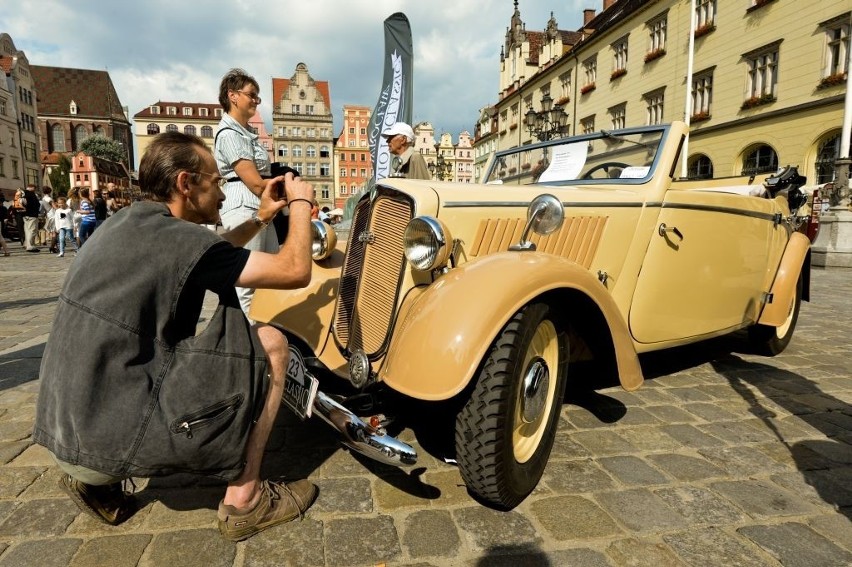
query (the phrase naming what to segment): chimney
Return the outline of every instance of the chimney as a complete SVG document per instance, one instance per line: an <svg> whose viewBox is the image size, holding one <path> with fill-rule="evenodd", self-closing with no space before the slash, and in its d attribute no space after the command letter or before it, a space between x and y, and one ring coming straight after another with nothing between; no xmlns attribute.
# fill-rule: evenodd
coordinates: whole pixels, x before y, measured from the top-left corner
<svg viewBox="0 0 852 567"><path fill-rule="evenodd" d="M583 25L585 26L589 24L589 22L593 20L595 16L595 10L593 9L584 9L583 14L583 19L584 23Z"/></svg>
<svg viewBox="0 0 852 567"><path fill-rule="evenodd" d="M605 11L611 7L616 1L617 0L603 0L603 10Z"/></svg>

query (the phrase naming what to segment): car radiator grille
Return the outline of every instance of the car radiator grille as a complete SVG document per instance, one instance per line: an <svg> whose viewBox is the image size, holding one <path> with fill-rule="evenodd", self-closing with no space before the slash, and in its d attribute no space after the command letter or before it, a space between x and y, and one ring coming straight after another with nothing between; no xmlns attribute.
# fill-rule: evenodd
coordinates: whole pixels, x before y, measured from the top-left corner
<svg viewBox="0 0 852 567"><path fill-rule="evenodd" d="M584 267L589 268L596 252L607 220L604 216L578 216L574 217L566 217L562 226L558 231L543 237L534 233L529 238L535 243L538 251L561 256L576 262ZM470 256L481 256L495 252L507 250L509 246L519 241L526 223L525 219L490 218L482 220L479 225L470 250Z"/></svg>
<svg viewBox="0 0 852 567"><path fill-rule="evenodd" d="M405 228L412 217L413 204L401 196L388 196L380 193L374 201L363 200L355 208L350 233L350 239L341 277L334 326L334 331L338 343L350 352L356 349L362 349L370 356L382 353L392 323L404 265L403 240Z"/></svg>

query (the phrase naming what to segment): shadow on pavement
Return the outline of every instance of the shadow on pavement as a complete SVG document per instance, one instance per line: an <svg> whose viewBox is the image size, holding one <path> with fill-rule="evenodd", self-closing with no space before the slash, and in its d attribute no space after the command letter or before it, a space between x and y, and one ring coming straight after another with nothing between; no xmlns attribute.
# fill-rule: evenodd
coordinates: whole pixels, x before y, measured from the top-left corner
<svg viewBox="0 0 852 567"><path fill-rule="evenodd" d="M814 382L790 371L759 363L745 361L733 355L712 362L713 367L730 382L731 386L749 405L749 410L786 446L807 483L813 487L824 501L832 505L848 518L852 519L852 446L835 437L849 434L849 426L852 422L852 406L820 390ZM752 388L756 388L764 396L825 436L827 439L810 439L790 444L779 427L778 415L755 395Z"/></svg>
<svg viewBox="0 0 852 567"><path fill-rule="evenodd" d="M23 299L0 302L0 310L10 309L18 307L38 305L51 304L58 302L58 295L49 297Z"/></svg>
<svg viewBox="0 0 852 567"><path fill-rule="evenodd" d="M8 352L0 356L0 391L16 387L28 382L38 379L40 366L46 343L27 347L17 351Z"/></svg>
<svg viewBox="0 0 852 567"><path fill-rule="evenodd" d="M492 547L486 550L482 556L475 562L475 567L550 567L554 565L545 553L534 544L522 544L520 545L504 545Z"/></svg>

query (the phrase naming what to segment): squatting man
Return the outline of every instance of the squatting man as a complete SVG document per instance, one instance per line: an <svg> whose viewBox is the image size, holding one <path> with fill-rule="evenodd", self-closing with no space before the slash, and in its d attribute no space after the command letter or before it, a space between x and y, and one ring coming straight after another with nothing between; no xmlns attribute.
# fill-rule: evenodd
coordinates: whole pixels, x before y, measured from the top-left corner
<svg viewBox="0 0 852 567"><path fill-rule="evenodd" d="M291 482L260 480L261 461L283 393L289 346L284 336L271 326L250 324L242 312L234 287L293 289L307 286L311 277L311 215L313 188L292 173L266 181L256 215L221 236L200 225L216 223L225 197L217 164L202 139L176 132L157 135L140 162L139 182L148 199L119 210L102 225L80 251L66 277L41 365L41 386L33 438L51 452L64 472L59 484L83 511L106 523L116 526L135 512L135 499L122 490L123 479L188 472L219 477L229 482L218 510L218 525L223 537L237 542L271 526L300 517L316 498L317 488L306 479ZM289 234L276 254L241 248L285 206L290 208ZM219 306L202 333L195 330L207 290L219 294Z"/></svg>

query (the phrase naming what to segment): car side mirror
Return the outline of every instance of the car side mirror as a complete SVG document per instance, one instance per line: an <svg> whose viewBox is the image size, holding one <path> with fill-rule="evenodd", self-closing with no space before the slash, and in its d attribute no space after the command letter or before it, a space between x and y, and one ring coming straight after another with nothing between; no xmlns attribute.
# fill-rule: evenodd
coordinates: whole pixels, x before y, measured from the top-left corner
<svg viewBox="0 0 852 567"><path fill-rule="evenodd" d="M544 236L552 233L560 228L564 221L564 211L561 201L555 196L548 194L544 194L536 197L530 204L527 211L527 223L518 243L509 247L510 251L535 251L536 245L528 239L531 232Z"/></svg>

